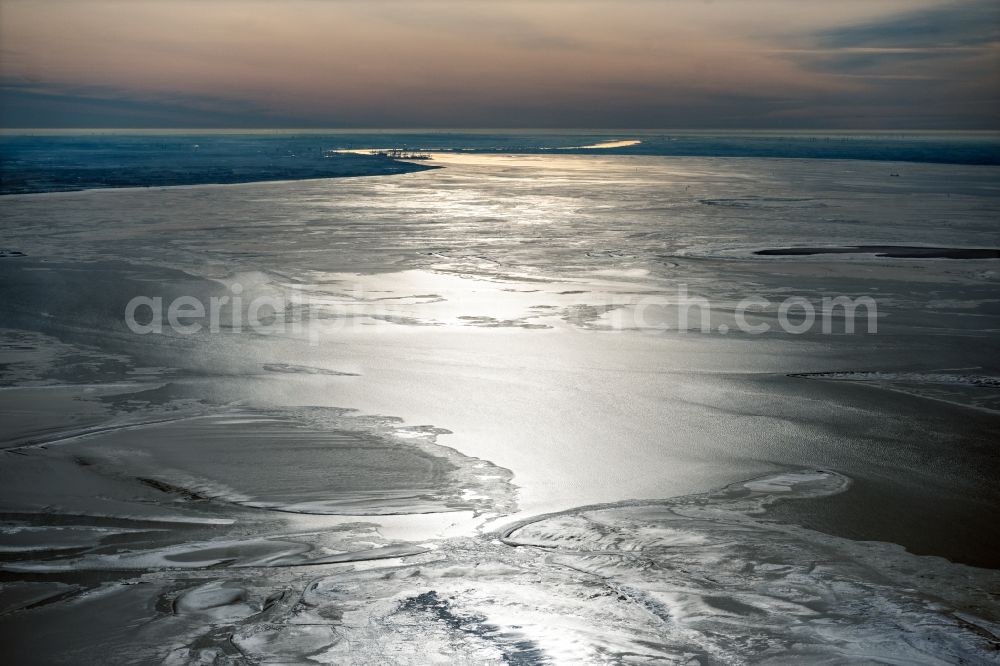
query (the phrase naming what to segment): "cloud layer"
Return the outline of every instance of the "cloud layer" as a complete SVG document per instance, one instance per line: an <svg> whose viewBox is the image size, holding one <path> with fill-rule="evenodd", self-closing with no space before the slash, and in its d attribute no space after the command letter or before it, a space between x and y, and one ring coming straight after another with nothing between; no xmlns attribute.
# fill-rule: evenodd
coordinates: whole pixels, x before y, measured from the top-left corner
<svg viewBox="0 0 1000 666"><path fill-rule="evenodd" d="M994 0L762 0L570 2L349 1L223 2L88 0L0 0L0 125L11 127L689 127L996 128L1000 109L1000 8Z"/></svg>

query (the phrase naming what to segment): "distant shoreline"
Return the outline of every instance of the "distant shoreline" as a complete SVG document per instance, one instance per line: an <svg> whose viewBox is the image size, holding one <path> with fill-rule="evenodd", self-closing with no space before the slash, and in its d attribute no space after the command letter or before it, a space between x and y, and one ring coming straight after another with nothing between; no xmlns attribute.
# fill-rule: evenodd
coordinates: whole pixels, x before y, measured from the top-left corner
<svg viewBox="0 0 1000 666"><path fill-rule="evenodd" d="M600 131L572 132L394 132L390 131L309 133L232 131L209 133L170 131L77 133L49 131L43 134L12 134L0 133L0 195L76 191L107 188L154 187L284 181L408 173L436 167L428 164L397 159L392 155L371 154L375 145L413 155L458 154L580 155L715 158L818 159L991 166L1000 166L1000 133L899 133L705 132Z"/></svg>
<svg viewBox="0 0 1000 666"><path fill-rule="evenodd" d="M395 175L418 172L441 167L384 159L377 163L347 164L332 164L331 168L249 169L210 168L203 171L189 171L186 167L166 172L156 167L128 167L64 169L46 173L38 170L13 171L5 168L0 173L0 196L64 193L108 189L156 188L207 185L230 185Z"/></svg>
<svg viewBox="0 0 1000 666"><path fill-rule="evenodd" d="M21 191L7 191L0 182L0 198L4 197L49 194L64 194L88 191L109 190L153 189L171 187L247 185L266 183L297 182L307 181L401 175L442 168L438 166L425 165L415 169L401 169L389 171L362 173L352 173L325 175L291 176L268 178L251 178L244 180L235 180L222 182L214 180L208 180L168 182L155 182L144 184L114 185L97 185L74 187L67 187L59 189L37 189Z"/></svg>

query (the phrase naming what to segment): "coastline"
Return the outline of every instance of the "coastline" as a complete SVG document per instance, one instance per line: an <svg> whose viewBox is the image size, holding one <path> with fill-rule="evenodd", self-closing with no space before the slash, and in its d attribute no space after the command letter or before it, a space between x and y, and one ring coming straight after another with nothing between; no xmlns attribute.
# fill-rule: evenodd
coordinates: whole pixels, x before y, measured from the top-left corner
<svg viewBox="0 0 1000 666"><path fill-rule="evenodd" d="M912 164L1000 165L1000 133L904 132L900 133L685 131L644 130L575 132L571 131L526 132L454 131L329 131L207 132L198 130L161 132L130 130L90 133L20 131L0 133L0 195L80 190L93 188L150 187L208 184L227 184L410 173L435 167L416 161L396 160L371 155L373 145L399 146L403 151L443 156L516 154L524 156L558 154L692 158L833 160L893 163L895 173Z"/></svg>

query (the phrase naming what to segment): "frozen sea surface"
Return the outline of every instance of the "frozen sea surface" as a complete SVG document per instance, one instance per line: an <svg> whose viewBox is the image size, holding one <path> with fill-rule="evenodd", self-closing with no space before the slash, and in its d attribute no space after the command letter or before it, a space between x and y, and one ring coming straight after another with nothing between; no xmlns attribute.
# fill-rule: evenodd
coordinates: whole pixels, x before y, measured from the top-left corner
<svg viewBox="0 0 1000 666"><path fill-rule="evenodd" d="M434 155L436 169L383 177L15 195L3 198L4 256L0 257L0 404L3 410L0 510L0 632L18 663L636 663L990 663L997 655L998 511L1000 264L992 258L888 257L862 253L766 256L764 248L889 246L1000 248L998 167L866 161L466 152ZM836 294L876 299L878 330L781 332L777 303L791 295L813 301ZM213 333L207 313L200 331L135 334L123 319L134 296L227 300ZM710 303L706 330L678 316L679 289ZM765 336L739 332L736 304L751 295L771 301L747 314L748 323L773 325ZM255 299L268 299L262 330L233 325ZM627 137L572 137L576 147Z"/></svg>

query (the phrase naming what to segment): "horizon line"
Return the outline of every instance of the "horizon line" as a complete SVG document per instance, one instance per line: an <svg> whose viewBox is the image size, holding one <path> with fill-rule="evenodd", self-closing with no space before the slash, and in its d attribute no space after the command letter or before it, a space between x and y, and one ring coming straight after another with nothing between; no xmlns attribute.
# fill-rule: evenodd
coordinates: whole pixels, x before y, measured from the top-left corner
<svg viewBox="0 0 1000 666"><path fill-rule="evenodd" d="M968 129L948 128L764 128L745 127L739 128L722 127L676 128L667 127L651 128L620 127L614 128L592 127L455 127L0 127L0 133L57 132L271 132L333 133L362 132L572 132L642 133L663 132L681 133L688 132L740 132L831 133L987 133L1000 134L1000 127Z"/></svg>

